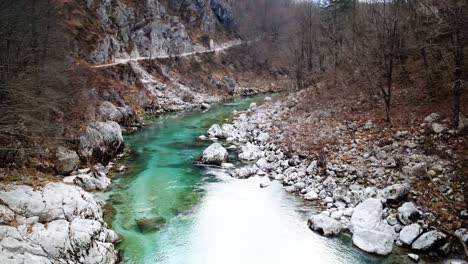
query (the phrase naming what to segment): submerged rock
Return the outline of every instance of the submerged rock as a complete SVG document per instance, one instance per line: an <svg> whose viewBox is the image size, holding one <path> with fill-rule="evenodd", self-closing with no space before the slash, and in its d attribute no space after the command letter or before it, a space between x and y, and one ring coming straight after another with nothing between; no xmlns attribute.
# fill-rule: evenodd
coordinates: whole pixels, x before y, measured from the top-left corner
<svg viewBox="0 0 468 264"><path fill-rule="evenodd" d="M330 217L323 214L317 214L319 215L314 215L309 218L308 222L309 228L313 230L321 233L326 236L336 235L340 233L341 231L341 223L336 220Z"/></svg>
<svg viewBox="0 0 468 264"><path fill-rule="evenodd" d="M136 220L136 223L139 229L142 233L152 232L159 231L161 228L166 222L166 221L164 218L160 217L153 217L155 218L142 219Z"/></svg>
<svg viewBox="0 0 468 264"><path fill-rule="evenodd" d="M202 163L206 164L221 165L221 164L226 162L228 158L228 153L227 151L221 144L217 143L213 143L213 144L203 151L202 162Z"/></svg>

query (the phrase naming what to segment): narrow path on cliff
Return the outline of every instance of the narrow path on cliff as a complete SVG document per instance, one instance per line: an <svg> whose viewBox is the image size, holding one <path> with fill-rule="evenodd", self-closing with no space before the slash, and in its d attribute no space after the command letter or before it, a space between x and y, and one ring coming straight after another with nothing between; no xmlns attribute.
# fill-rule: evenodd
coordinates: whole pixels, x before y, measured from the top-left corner
<svg viewBox="0 0 468 264"><path fill-rule="evenodd" d="M240 40L229 41L218 45L211 49L200 50L187 52L175 55L164 54L151 57L142 57L132 58L120 59L116 59L115 62L105 64L93 65L92 68L103 68L128 63L132 61L139 61L151 59L162 59L172 57L185 57L197 54L200 54L212 52L218 52L226 50L236 46L248 43Z"/></svg>

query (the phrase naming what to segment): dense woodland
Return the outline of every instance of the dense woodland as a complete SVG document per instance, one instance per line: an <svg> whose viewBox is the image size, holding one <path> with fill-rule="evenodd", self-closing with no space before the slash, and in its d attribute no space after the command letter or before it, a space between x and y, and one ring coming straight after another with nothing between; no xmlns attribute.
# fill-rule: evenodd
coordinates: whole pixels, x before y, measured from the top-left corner
<svg viewBox="0 0 468 264"><path fill-rule="evenodd" d="M238 22L238 30L247 39L268 39L255 46L258 59L268 67L283 67L290 77L295 79L297 90L313 86L320 94L319 83L326 80L328 88L339 87L357 93L363 93L384 103L386 121L391 121L393 112L397 112L392 103L393 90L398 88L411 90L418 86L434 100L441 101L451 109L453 126L458 127L461 119L466 119L466 108L467 70L466 57L468 38L468 2L461 0L388 0L368 1L346 0L311 1L261 0L237 3L237 12L247 17Z"/></svg>

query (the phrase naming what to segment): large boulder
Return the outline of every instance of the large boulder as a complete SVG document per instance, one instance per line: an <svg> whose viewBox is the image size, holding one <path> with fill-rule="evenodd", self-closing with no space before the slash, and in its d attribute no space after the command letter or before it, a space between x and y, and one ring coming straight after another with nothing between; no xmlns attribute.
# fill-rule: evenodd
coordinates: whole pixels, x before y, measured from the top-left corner
<svg viewBox="0 0 468 264"><path fill-rule="evenodd" d="M367 229L358 229L354 231L352 239L354 244L361 249L367 252L382 255L387 255L391 253L393 249L394 240L393 236L385 232L375 230Z"/></svg>
<svg viewBox="0 0 468 264"><path fill-rule="evenodd" d="M109 162L115 155L122 150L124 146L121 128L120 128L119 124L113 121L109 121L105 122L95 122L88 125L84 134L80 138L79 154L82 159L88 163L101 162L105 164Z"/></svg>
<svg viewBox="0 0 468 264"><path fill-rule="evenodd" d="M373 198L369 198L364 201L358 205L356 207L351 218L350 229L354 234L354 230L361 229L374 229L382 220L382 215L383 211L382 202L378 199Z"/></svg>
<svg viewBox="0 0 468 264"><path fill-rule="evenodd" d="M354 210L351 219L349 228L353 235L353 243L361 249L367 252L382 255L387 255L393 250L393 243L396 238L396 236L393 226L388 225L386 221L382 220L383 210L382 203L379 199L373 198L368 198L357 206Z"/></svg>
<svg viewBox="0 0 468 264"><path fill-rule="evenodd" d="M54 166L55 164L55 169L58 174L67 175L77 168L78 165L80 161L78 154L74 151L67 149L63 147L59 147L56 152Z"/></svg>
<svg viewBox="0 0 468 264"><path fill-rule="evenodd" d="M313 230L321 233L326 236L335 235L339 234L341 231L341 223L336 220L330 217L323 214L318 214L310 217L309 221L308 219L308 224L309 228Z"/></svg>
<svg viewBox="0 0 468 264"><path fill-rule="evenodd" d="M416 238L422 233L422 229L420 225L415 223L416 224L413 224L406 226L400 231L399 238L401 242L407 245L411 245Z"/></svg>
<svg viewBox="0 0 468 264"><path fill-rule="evenodd" d="M441 232L436 230L432 230L420 236L417 240L413 242L412 247L412 249L422 251L427 250L437 245L438 245L445 240L446 236L445 234Z"/></svg>
<svg viewBox="0 0 468 264"><path fill-rule="evenodd" d="M207 164L220 165L228 160L228 154L227 150L221 145L222 144L216 143L211 144L208 148L204 150L202 157L202 163Z"/></svg>

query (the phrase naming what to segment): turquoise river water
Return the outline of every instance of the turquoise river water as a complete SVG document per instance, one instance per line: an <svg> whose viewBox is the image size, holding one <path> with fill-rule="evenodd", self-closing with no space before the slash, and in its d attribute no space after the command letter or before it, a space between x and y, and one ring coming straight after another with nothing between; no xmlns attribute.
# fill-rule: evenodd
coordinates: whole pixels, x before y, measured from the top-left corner
<svg viewBox="0 0 468 264"><path fill-rule="evenodd" d="M227 118L232 118L232 110L246 110L252 101L262 102L263 96L256 96L214 106L207 112L191 112L164 115L155 119L154 124L134 134L126 136L126 142L135 154L127 161L128 171L114 179L114 188L103 195L116 211L112 226L124 239L120 246L123 263L200 264L261 264L328 263L332 264L345 263L407 263L406 256L396 254L383 258L366 254L353 247L349 237L325 238L309 230L307 226L307 217L318 210L313 204L304 202L299 197L285 192L279 183L273 183L267 188L259 189L259 178L241 180L230 178L223 170L197 166L193 162L210 143L197 139L214 123L223 124ZM161 216L167 221L156 231L143 233L135 222L139 219L147 219Z"/></svg>

